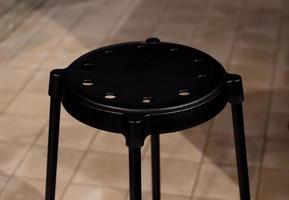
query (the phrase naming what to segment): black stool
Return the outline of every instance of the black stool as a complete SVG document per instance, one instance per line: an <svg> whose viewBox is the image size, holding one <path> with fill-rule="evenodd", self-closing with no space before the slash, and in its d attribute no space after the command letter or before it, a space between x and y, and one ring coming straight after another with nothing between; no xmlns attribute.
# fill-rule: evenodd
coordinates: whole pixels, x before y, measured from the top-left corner
<svg viewBox="0 0 289 200"><path fill-rule="evenodd" d="M141 149L147 136L151 134L152 160L152 170L153 200L160 200L160 171L159 134L181 130L195 126L212 118L224 108L227 102L231 102L234 129L238 174L241 200L249 200L250 198L247 161L242 109L243 95L241 76L226 73L221 64L208 55L198 50L182 45L161 42L156 38L150 38L143 42L133 42L113 45L94 50L80 57L67 68L53 70L50 77L49 94L51 96L50 113L46 195L46 200L54 200L55 196L60 112L61 101L67 111L78 120L90 126L108 131L122 134L126 139L126 144L129 149L129 178L130 200L141 200Z"/></svg>

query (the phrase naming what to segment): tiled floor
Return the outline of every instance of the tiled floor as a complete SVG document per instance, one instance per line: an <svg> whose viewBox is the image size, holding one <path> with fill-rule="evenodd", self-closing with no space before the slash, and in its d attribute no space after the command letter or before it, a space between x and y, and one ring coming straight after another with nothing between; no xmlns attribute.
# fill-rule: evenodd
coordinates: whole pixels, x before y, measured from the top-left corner
<svg viewBox="0 0 289 200"><path fill-rule="evenodd" d="M50 70L57 67L65 67L76 58L85 52L109 43L133 40L143 40L150 36L156 36L166 41L181 43L201 49L218 59L228 71L242 74L244 81L246 99L244 109L246 124L249 166L251 183L252 199L259 200L289 200L289 133L288 129L289 109L289 1L285 0L127 0L47 0L37 8L27 0L17 4L17 9L1 12L0 24L14 29L4 37L0 36L0 200L42 200L44 192L49 98L47 94L48 76ZM162 179L163 200L239 200L230 112L228 107L216 118L199 127L183 131L178 134L161 135ZM57 194L57 200L128 200L128 176L127 150L121 136L86 127L72 119L63 109L62 116L59 167ZM143 149L143 178L144 200L149 200L151 188L150 175L150 153L149 142L146 143ZM24 12L19 12L19 7L26 11L25 18L15 24L4 21L10 16L24 16ZM0 0L0 5L7 0Z"/></svg>

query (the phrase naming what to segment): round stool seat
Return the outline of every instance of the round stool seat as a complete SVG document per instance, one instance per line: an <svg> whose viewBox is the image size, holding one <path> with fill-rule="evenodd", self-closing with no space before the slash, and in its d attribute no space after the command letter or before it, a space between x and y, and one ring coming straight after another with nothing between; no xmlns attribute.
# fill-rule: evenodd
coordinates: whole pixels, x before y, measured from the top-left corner
<svg viewBox="0 0 289 200"><path fill-rule="evenodd" d="M161 42L157 39L151 38L143 42L134 42L118 44L105 47L94 50L80 57L64 70L62 102L64 106L69 113L80 121L96 128L119 133L123 130L124 122L128 117L141 118L145 120L145 129L148 133L153 130L161 133L172 132L197 125L213 117L222 110L228 101L228 91L226 86L230 76L226 73L221 64L208 55L196 49L181 45L170 43Z"/></svg>

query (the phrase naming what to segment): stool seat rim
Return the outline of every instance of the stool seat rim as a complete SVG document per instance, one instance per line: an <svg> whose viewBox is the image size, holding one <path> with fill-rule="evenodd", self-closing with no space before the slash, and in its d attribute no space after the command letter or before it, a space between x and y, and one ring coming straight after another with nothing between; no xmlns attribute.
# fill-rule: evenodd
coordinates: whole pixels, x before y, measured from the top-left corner
<svg viewBox="0 0 289 200"><path fill-rule="evenodd" d="M143 114L141 115L174 112L180 110L189 109L208 102L213 98L221 93L225 86L227 74L221 65L214 59L210 56L196 49L182 45L164 42L157 42L151 43L141 41L135 42L121 43L100 48L92 51L82 56L76 60L65 69L64 83L66 87L65 98L70 98L78 103L91 108L109 112L114 112L126 114ZM100 91L102 86L111 83L105 79L96 75L102 73L107 75L111 74L115 77L117 77L113 70L117 70L120 73L121 81L112 80L119 84L127 79L134 79L132 71L126 78L126 74L122 72L117 68L131 64L140 64L136 68L143 69L149 68L154 74L163 73L171 77L175 74L165 71L170 68L177 73L181 70L180 76L172 81L171 88L182 82L188 82L188 87L193 92L187 97L178 97L174 99L162 97L168 95L164 91L149 104L123 101L121 104L113 100L103 100L99 97ZM193 82L187 79L186 73L196 73L193 71L201 71L204 69L211 77L202 82L200 81ZM146 61L139 55L144 55L152 59L153 61L144 66L137 59L130 61L120 59L124 56L130 56L131 53L133 57ZM86 76L90 77L96 83L95 90L88 87L80 86L79 82ZM188 55L200 57L208 63L204 64L190 64L189 68L184 65L188 64ZM175 65L170 65L170 67L159 65L160 70L155 67L150 65L155 65L154 58L158 64L166 61L163 60L168 58L172 62L176 61ZM131 87L137 88L139 86L146 88L148 93L155 89L153 84L144 85L141 80ZM201 83L208 84L210 88L203 87L206 91L201 94L195 95L195 89L202 87ZM156 89L158 86L158 78L165 78L161 76L151 77L149 81L156 84ZM84 65L92 61L97 62L98 66L90 68ZM180 53L172 56L166 56L170 53L165 50L172 51L177 48ZM121 55L111 56L108 58L102 55L117 51ZM142 50L138 55L133 48L145 47L149 50ZM119 91L121 93L131 86L126 84L126 87L114 88ZM163 98L163 103L154 104L154 100ZM170 79L160 87L164 88L166 84L170 84ZM179 71L177 64L183 60L185 61L179 65L181 69ZM136 69L130 66L127 68L131 71ZM162 52L158 55L154 56L158 51ZM172 100L172 102L166 102L167 99ZM134 90L134 93L143 92ZM158 58L163 55L164 59ZM117 67L112 65L118 63ZM134 98L133 93L129 93ZM149 51L155 51L153 54ZM104 68L100 65L106 65ZM170 63L166 63L168 66ZM182 83L179 85L185 85ZM197 86L191 85L196 84Z"/></svg>

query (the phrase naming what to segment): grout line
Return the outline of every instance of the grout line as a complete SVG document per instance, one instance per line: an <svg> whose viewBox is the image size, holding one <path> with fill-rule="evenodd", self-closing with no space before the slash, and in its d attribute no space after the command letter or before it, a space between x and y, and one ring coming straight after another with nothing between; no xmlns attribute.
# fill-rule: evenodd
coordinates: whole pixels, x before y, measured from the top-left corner
<svg viewBox="0 0 289 200"><path fill-rule="evenodd" d="M265 133L263 137L264 141L264 144L261 153L261 163L259 169L259 174L256 186L256 200L260 199L261 188L262 172L264 169L264 165L263 167L264 162L265 154L267 143L269 140L267 139L268 135L267 136L268 132L270 117L272 104L274 92L274 84L276 76L278 63L278 57L279 51L281 44L281 40L283 23L283 19L284 7L285 2L286 1L282 0L281 4L281 8L279 9L278 26L278 36L274 54L274 63L272 71L271 80L270 84L269 97L266 114L265 125Z"/></svg>

